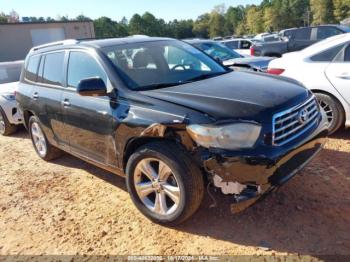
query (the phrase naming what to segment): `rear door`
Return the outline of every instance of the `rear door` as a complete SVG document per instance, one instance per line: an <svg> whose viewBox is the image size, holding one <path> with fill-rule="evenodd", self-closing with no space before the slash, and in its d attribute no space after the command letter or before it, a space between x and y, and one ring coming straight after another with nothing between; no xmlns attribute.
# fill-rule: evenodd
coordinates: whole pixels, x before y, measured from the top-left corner
<svg viewBox="0 0 350 262"><path fill-rule="evenodd" d="M80 96L76 91L77 86L81 80L92 77L100 77L105 83L108 88L110 85L107 75L98 59L94 55L84 51L70 51L67 66L67 87L62 96L62 107L64 118L66 132L69 139L70 150L75 153L103 164L107 164L109 157L109 148L113 147L114 141L112 134L112 113L111 100L108 96L100 97L88 97Z"/></svg>
<svg viewBox="0 0 350 262"><path fill-rule="evenodd" d="M312 28L300 28L302 29L297 29L293 32L292 37L293 38L289 41L288 46L289 52L302 50L315 42L317 41L311 39Z"/></svg>
<svg viewBox="0 0 350 262"><path fill-rule="evenodd" d="M65 51L56 51L54 52L46 53L41 56L37 79L32 91L31 97L32 97L34 108L36 108L35 112L41 123L43 125L44 131L50 143L56 145L58 144L63 147L67 147L67 137L64 131L64 126L61 107L61 100L64 78L64 69Z"/></svg>
<svg viewBox="0 0 350 262"><path fill-rule="evenodd" d="M327 77L332 84L339 92L348 103L350 103L350 45L348 44L337 56L333 62L327 67L325 72Z"/></svg>

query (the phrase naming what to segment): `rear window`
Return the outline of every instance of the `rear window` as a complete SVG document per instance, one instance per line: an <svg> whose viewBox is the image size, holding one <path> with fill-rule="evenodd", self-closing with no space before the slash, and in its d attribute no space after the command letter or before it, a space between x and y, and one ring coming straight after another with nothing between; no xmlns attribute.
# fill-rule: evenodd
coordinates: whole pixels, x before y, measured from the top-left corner
<svg viewBox="0 0 350 262"><path fill-rule="evenodd" d="M315 55L311 57L311 60L315 62L329 62L333 61L333 60L337 54L341 51L344 46L344 44L333 47L327 50Z"/></svg>
<svg viewBox="0 0 350 262"><path fill-rule="evenodd" d="M250 49L251 45L251 42L243 40L242 42L241 40L241 49Z"/></svg>
<svg viewBox="0 0 350 262"><path fill-rule="evenodd" d="M317 29L317 38L318 40L322 40L332 36L337 35L342 33L339 29L332 27L322 27Z"/></svg>
<svg viewBox="0 0 350 262"><path fill-rule="evenodd" d="M36 82L37 78L38 64L39 66L40 56L38 55L36 56L34 56L30 57L27 63L27 66L25 70L25 79L34 82Z"/></svg>
<svg viewBox="0 0 350 262"><path fill-rule="evenodd" d="M44 69L43 72L43 83L53 85L57 85L62 86L63 84L63 77L64 63L64 59L65 53L63 52L56 52L54 53L50 53L45 55Z"/></svg>

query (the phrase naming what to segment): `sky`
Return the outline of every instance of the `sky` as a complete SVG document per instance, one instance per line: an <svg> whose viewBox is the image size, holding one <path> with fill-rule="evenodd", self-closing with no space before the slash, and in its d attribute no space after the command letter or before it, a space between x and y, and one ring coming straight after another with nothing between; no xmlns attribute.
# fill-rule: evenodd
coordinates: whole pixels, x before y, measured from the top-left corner
<svg viewBox="0 0 350 262"><path fill-rule="evenodd" d="M165 0L0 0L0 11L8 13L13 9L18 13L20 17L26 16L49 17L55 18L59 15L64 16L68 15L69 18L74 18L79 15L83 14L93 19L103 16L106 16L118 21L124 16L129 20L133 14L137 13L142 14L148 10L158 18L162 18L167 21L175 19L195 19L200 15L211 10L214 6L225 3L226 7L233 6L251 4L259 4L262 0L171 0L173 1Z"/></svg>

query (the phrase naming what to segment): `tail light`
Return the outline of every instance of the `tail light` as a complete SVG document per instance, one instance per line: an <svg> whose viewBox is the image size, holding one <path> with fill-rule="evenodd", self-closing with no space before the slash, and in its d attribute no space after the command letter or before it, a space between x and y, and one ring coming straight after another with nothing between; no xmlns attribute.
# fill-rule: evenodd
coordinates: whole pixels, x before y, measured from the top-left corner
<svg viewBox="0 0 350 262"><path fill-rule="evenodd" d="M253 46L251 46L250 49L250 55L253 56L254 56L255 51Z"/></svg>
<svg viewBox="0 0 350 262"><path fill-rule="evenodd" d="M275 75L281 75L285 70L286 69L272 68L268 68L267 73Z"/></svg>

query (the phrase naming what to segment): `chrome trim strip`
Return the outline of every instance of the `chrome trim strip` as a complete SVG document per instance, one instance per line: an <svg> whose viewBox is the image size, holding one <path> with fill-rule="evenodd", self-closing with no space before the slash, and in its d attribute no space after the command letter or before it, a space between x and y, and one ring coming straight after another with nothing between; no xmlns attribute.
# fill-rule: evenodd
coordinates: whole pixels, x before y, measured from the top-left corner
<svg viewBox="0 0 350 262"><path fill-rule="evenodd" d="M317 110L317 103L314 96L313 96L304 103L293 107L287 110L278 113L273 116L272 127L272 145L277 146L282 146L295 139L307 131L315 124L317 120L317 116L319 115L319 110ZM286 133L276 137L276 133L280 133L281 131L285 130L298 123L297 120L290 123L277 129L276 130L276 125L281 124L290 119L297 116L299 112L298 110L303 109L301 108L305 108L308 112L309 119L307 123L298 126L291 130ZM291 135L292 135L292 136L288 138L282 142L277 142ZM287 115L289 114L293 114L284 118L282 117ZM279 118L283 118L277 121L275 121ZM303 127L304 129L300 131ZM291 134L296 133L295 135Z"/></svg>

